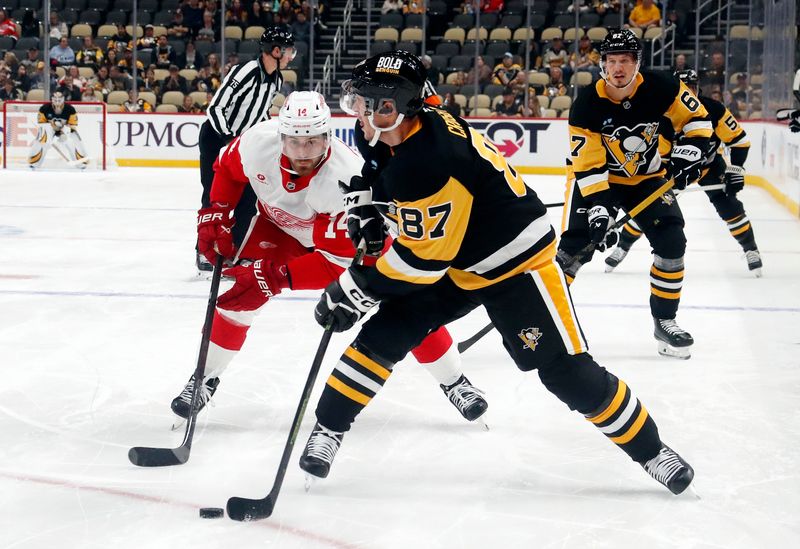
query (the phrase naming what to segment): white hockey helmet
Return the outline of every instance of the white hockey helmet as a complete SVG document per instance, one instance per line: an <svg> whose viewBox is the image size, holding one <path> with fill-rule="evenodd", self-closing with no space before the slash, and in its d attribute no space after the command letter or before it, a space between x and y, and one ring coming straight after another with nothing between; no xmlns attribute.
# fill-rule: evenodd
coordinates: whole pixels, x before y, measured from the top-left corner
<svg viewBox="0 0 800 549"><path fill-rule="evenodd" d="M330 145L331 127L330 123L331 112L322 95L313 91L297 91L291 93L285 100L279 112L278 119L279 123L278 130L281 136L283 154L292 159L300 160L315 158L326 155Z"/></svg>

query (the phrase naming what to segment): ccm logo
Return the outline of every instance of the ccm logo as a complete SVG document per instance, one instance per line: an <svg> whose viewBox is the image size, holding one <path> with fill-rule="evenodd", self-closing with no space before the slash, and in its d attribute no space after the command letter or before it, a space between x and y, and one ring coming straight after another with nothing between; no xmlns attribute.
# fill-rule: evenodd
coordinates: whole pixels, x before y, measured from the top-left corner
<svg viewBox="0 0 800 549"><path fill-rule="evenodd" d="M218 212L214 213L208 213L204 214L198 218L198 224L207 223L214 221L222 221L223 217L222 213Z"/></svg>

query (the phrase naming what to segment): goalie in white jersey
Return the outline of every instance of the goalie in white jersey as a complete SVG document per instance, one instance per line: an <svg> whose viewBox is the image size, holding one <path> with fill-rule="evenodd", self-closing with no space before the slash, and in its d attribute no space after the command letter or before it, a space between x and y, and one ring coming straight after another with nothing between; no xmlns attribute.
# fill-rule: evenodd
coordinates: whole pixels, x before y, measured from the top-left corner
<svg viewBox="0 0 800 549"><path fill-rule="evenodd" d="M351 263L356 251L347 233L347 221L339 183L361 173L363 160L339 139L331 136L329 108L320 94L306 91L289 94L277 119L258 123L222 149L215 164L215 175L210 195L212 206L200 210L198 217L198 250L214 263L218 254L240 263L223 273L236 279L235 285L218 299L210 339L210 345L198 409L202 409L217 389L220 375L241 348L255 316L271 298L285 289L322 289L339 276ZM459 354L447 330L441 328L430 334L413 353L440 384L446 395L467 420L476 419L487 409L486 401L461 373ZM234 249L231 228L235 222L233 211L246 185L251 185L257 197L257 213L240 248ZM188 418L195 379L193 374L182 393L172 401L172 409L179 417ZM354 372L353 377L364 384L363 378ZM373 264L376 258L366 257L365 262Z"/></svg>
<svg viewBox="0 0 800 549"><path fill-rule="evenodd" d="M65 160L72 165L85 169L88 160L86 151L77 130L78 121L76 109L65 102L64 94L57 91L52 94L51 103L45 104L39 109L37 121L39 127L36 140L32 144L29 156L29 164L33 169L41 166L51 146L55 146Z"/></svg>

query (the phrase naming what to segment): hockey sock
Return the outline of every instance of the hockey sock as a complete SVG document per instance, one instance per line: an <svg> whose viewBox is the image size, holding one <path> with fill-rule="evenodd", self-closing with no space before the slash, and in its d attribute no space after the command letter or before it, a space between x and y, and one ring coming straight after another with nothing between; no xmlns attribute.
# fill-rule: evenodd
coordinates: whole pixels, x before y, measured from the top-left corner
<svg viewBox="0 0 800 549"><path fill-rule="evenodd" d="M650 273L650 284L651 290L650 303L652 315L656 318L663 319L670 319L675 318L679 304L684 274L684 261L683 257L675 259L667 259L654 254L654 261Z"/></svg>
<svg viewBox="0 0 800 549"><path fill-rule="evenodd" d="M330 430L342 432L348 431L355 418L369 403L380 390L392 372L393 364L379 357L362 346L356 341L347 348L329 377L318 404L316 414L319 423Z"/></svg>
<svg viewBox="0 0 800 549"><path fill-rule="evenodd" d="M205 377L218 377L227 367L234 357L242 348L248 331L256 313L251 311L243 312L238 312L216 309L213 322L205 373Z"/></svg>
<svg viewBox="0 0 800 549"><path fill-rule="evenodd" d="M630 249L633 244L642 236L642 232L635 223L631 221L625 224L620 232L620 241L619 246L626 251Z"/></svg>
<svg viewBox="0 0 800 549"><path fill-rule="evenodd" d="M427 336L418 347L411 351L416 359L436 380L441 385L449 386L456 382L462 374L460 355L449 333L444 326Z"/></svg>
<svg viewBox="0 0 800 549"><path fill-rule="evenodd" d="M630 456L634 461L643 462L653 457L658 453L662 446L656 424L640 401L633 395L629 387L622 381L612 374L607 373L609 379L607 397L596 410L584 415L587 420L593 424L614 443Z"/></svg>
<svg viewBox="0 0 800 549"><path fill-rule="evenodd" d="M757 249L753 229L745 212L741 214L725 220L731 234L745 251L753 250Z"/></svg>

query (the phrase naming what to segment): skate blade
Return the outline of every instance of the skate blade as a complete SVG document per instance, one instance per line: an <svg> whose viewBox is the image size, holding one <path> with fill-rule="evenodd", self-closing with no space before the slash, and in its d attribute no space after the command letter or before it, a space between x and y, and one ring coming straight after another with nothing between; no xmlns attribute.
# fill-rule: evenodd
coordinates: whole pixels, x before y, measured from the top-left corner
<svg viewBox="0 0 800 549"><path fill-rule="evenodd" d="M702 500L701 496L700 495L697 491L694 486L694 483L691 483L687 488L686 493L689 493L694 496L697 500Z"/></svg>
<svg viewBox="0 0 800 549"><path fill-rule="evenodd" d="M687 347L674 347L658 340L658 353L662 356L683 360L687 360L691 358L691 351L690 353L691 346Z"/></svg>
<svg viewBox="0 0 800 549"><path fill-rule="evenodd" d="M316 483L319 479L313 475L309 474L310 473L305 473L304 489L307 494Z"/></svg>
<svg viewBox="0 0 800 549"><path fill-rule="evenodd" d="M182 418L177 418L173 423L172 428L171 426L171 431L175 431L181 429L186 422L186 419Z"/></svg>
<svg viewBox="0 0 800 549"><path fill-rule="evenodd" d="M605 273L610 273L614 271L616 267L616 265L613 266L611 265L606 264L605 269Z"/></svg>
<svg viewBox="0 0 800 549"><path fill-rule="evenodd" d="M761 268L755 268L757 269L753 269L750 271L754 276L756 278L760 278L763 276Z"/></svg>
<svg viewBox="0 0 800 549"><path fill-rule="evenodd" d="M481 426L485 431L490 431L490 427L489 424L486 419L486 415L485 413L478 418L476 418L475 422Z"/></svg>

